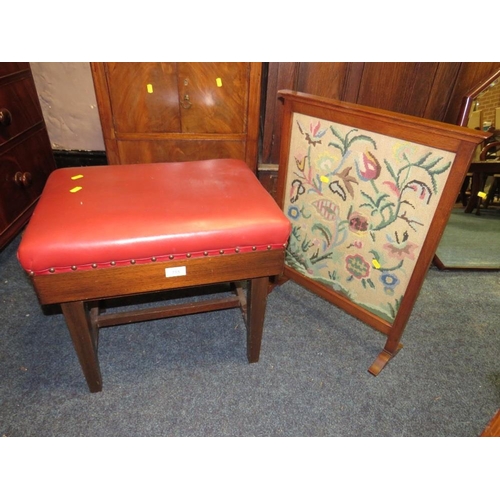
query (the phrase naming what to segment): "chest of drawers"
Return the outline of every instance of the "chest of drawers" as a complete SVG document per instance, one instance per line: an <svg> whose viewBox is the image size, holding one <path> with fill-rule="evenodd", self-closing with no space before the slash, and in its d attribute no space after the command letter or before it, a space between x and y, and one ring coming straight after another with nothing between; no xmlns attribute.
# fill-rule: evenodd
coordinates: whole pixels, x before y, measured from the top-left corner
<svg viewBox="0 0 500 500"><path fill-rule="evenodd" d="M12 239L27 222L43 189L48 176L56 167L49 139L29 63L10 63L0 63L0 250Z"/></svg>

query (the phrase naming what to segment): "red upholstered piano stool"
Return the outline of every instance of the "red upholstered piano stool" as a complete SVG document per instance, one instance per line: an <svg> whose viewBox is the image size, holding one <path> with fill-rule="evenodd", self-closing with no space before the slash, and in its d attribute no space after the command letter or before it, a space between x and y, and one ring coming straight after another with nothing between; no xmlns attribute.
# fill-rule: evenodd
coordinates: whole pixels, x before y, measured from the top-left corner
<svg viewBox="0 0 500 500"><path fill-rule="evenodd" d="M18 253L19 261L25 270L36 275L126 265L182 258L215 255L222 251L226 253L244 252L282 247L287 241L290 230L290 224L272 198L263 188L246 164L238 160L209 160L180 163L165 163L58 169L51 174L22 240Z"/></svg>
<svg viewBox="0 0 500 500"><path fill-rule="evenodd" d="M18 248L18 260L31 279L41 304L60 303L89 387L92 392L101 391L102 383L97 356L98 332L101 327L240 306L247 325L248 360L253 363L258 360L270 277L280 274L283 269L285 248L291 229L290 223L274 200L245 163L239 160L221 159L189 162L106 166L58 169L51 174ZM248 280L246 299L239 288L236 297L224 302L217 300L130 313L102 314L95 305L102 299L226 282L236 282Z"/></svg>

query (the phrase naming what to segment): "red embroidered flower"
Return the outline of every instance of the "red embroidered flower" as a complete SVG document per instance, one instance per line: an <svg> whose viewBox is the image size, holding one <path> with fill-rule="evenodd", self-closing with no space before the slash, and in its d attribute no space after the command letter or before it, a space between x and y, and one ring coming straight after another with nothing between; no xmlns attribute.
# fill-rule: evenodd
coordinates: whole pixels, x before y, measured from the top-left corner
<svg viewBox="0 0 500 500"><path fill-rule="evenodd" d="M373 154L368 151L362 156L364 170L358 168L358 173L360 177L363 181L367 181L374 180L378 178L381 172L381 166L380 164Z"/></svg>
<svg viewBox="0 0 500 500"><path fill-rule="evenodd" d="M358 279L362 279L368 277L370 272L370 265L361 255L357 254L355 255L348 255L345 260L346 264L346 269L354 278Z"/></svg>
<svg viewBox="0 0 500 500"><path fill-rule="evenodd" d="M353 212L349 218L349 230L356 233L364 232L368 230L368 219L364 216L357 212Z"/></svg>
<svg viewBox="0 0 500 500"><path fill-rule="evenodd" d="M388 243L384 244L383 248L389 251L389 256L394 257L400 259L408 258L414 261L416 257L414 252L419 246L408 241L405 241L401 243Z"/></svg>

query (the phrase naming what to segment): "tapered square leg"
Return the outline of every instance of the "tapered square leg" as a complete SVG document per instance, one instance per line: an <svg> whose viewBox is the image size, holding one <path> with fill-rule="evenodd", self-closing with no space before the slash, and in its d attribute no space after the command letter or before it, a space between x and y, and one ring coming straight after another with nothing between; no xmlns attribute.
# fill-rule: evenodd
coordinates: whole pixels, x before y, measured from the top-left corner
<svg viewBox="0 0 500 500"><path fill-rule="evenodd" d="M269 285L269 277L263 277L249 280L248 300L247 311L247 355L249 363L254 363L259 361L263 330Z"/></svg>
<svg viewBox="0 0 500 500"><path fill-rule="evenodd" d="M80 363L80 364L91 393L102 391L102 380L97 353L97 329L93 324L85 303L81 301L60 304Z"/></svg>

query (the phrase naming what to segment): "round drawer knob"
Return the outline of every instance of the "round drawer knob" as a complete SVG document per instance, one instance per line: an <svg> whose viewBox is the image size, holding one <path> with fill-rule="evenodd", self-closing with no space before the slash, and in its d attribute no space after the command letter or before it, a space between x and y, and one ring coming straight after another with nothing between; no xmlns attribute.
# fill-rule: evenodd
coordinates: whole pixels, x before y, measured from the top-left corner
<svg viewBox="0 0 500 500"><path fill-rule="evenodd" d="M12 116L9 110L5 108L1 108L0 111L0 125L5 127L9 126L12 122Z"/></svg>
<svg viewBox="0 0 500 500"><path fill-rule="evenodd" d="M21 186L28 187L31 185L32 181L32 177L30 173L28 172L16 172L14 176L14 181L17 185Z"/></svg>

